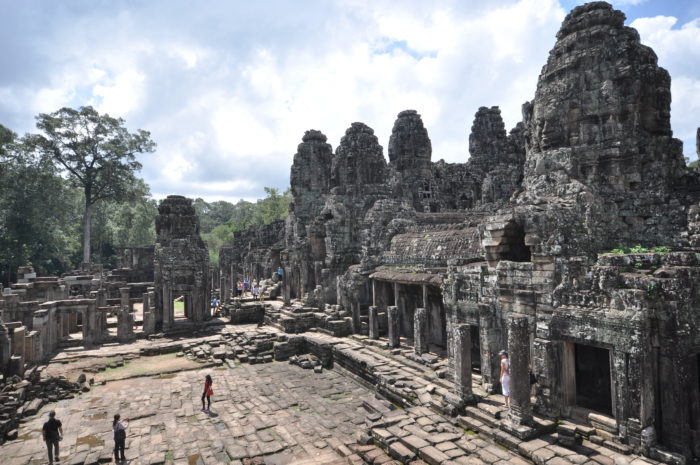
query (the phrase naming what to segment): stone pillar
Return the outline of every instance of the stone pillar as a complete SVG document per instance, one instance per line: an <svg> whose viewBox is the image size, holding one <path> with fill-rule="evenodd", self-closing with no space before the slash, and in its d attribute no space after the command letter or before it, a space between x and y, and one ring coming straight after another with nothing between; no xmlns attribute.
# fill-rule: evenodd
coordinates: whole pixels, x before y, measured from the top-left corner
<svg viewBox="0 0 700 465"><path fill-rule="evenodd" d="M33 324L32 327L37 331L39 335L36 352L37 356L37 361L43 360L46 354L50 352L50 338L48 321L49 321L49 307L52 304L42 304L42 308L34 312Z"/></svg>
<svg viewBox="0 0 700 465"><path fill-rule="evenodd" d="M375 306L369 306L369 339L379 339L379 329L378 308Z"/></svg>
<svg viewBox="0 0 700 465"><path fill-rule="evenodd" d="M145 335L151 334L155 332L155 316L152 308L150 303L151 301L152 291L149 291L153 288L148 288L149 292L143 294L143 324L142 328Z"/></svg>
<svg viewBox="0 0 700 465"><path fill-rule="evenodd" d="M76 332L78 328L78 312L71 312L70 317L70 332Z"/></svg>
<svg viewBox="0 0 700 465"><path fill-rule="evenodd" d="M121 342L130 342L133 338L133 330L134 320L133 313L130 312L130 305L129 294L130 288L126 287L122 287L120 290L120 296L121 304L117 316L118 321L117 334L118 340Z"/></svg>
<svg viewBox="0 0 700 465"><path fill-rule="evenodd" d="M11 354L11 345L8 328L4 324L0 323L0 373L7 373L9 366L9 362Z"/></svg>
<svg viewBox="0 0 700 465"><path fill-rule="evenodd" d="M394 293L394 306L399 307L399 284L395 282L393 283Z"/></svg>
<svg viewBox="0 0 700 465"><path fill-rule="evenodd" d="M83 314L83 325L82 329L83 339L83 348L90 348L94 347L96 338L98 338L101 334L101 328L98 321L96 313L96 301L88 303L88 304Z"/></svg>
<svg viewBox="0 0 700 465"><path fill-rule="evenodd" d="M24 326L20 326L12 331L12 349L13 355L20 357L20 363L23 367L25 360L26 356L25 347L25 341L26 329Z"/></svg>
<svg viewBox="0 0 700 465"><path fill-rule="evenodd" d="M162 306L163 310L162 319L162 328L164 331L170 329L173 323L174 319L174 311L173 302L172 291L169 284L164 284L162 288Z"/></svg>
<svg viewBox="0 0 700 465"><path fill-rule="evenodd" d="M424 283L422 286L422 302L424 303L421 305L427 309L429 308L428 301L428 286Z"/></svg>
<svg viewBox="0 0 700 465"><path fill-rule="evenodd" d="M376 280L374 279L372 279L372 305L376 307L377 305L377 299Z"/></svg>
<svg viewBox="0 0 700 465"><path fill-rule="evenodd" d="M529 380L530 352L528 319L526 316L514 314L507 319L508 329L508 346L510 366L510 408L507 419L514 425L528 425L532 423L532 408L530 402L530 385Z"/></svg>
<svg viewBox="0 0 700 465"><path fill-rule="evenodd" d="M426 308L420 307L415 309L414 320L414 347L415 353L420 355L429 352L428 338L429 336L428 319L428 312Z"/></svg>
<svg viewBox="0 0 700 465"><path fill-rule="evenodd" d="M454 352L454 378L455 394L466 402L470 401L473 397L472 385L471 360L471 337L470 326L467 324L457 324L453 326L453 339L455 347Z"/></svg>
<svg viewBox="0 0 700 465"><path fill-rule="evenodd" d="M61 313L61 337L62 339L70 336L70 331L71 315L73 312L73 310L69 310Z"/></svg>
<svg viewBox="0 0 700 465"><path fill-rule="evenodd" d="M352 321L353 333L358 334L361 332L360 304L357 299L353 298L350 303L352 315Z"/></svg>
<svg viewBox="0 0 700 465"><path fill-rule="evenodd" d="M388 326L388 338L390 347L400 347L399 318L399 312L397 306L390 306L387 308Z"/></svg>
<svg viewBox="0 0 700 465"><path fill-rule="evenodd" d="M39 359L37 355L39 333L36 331L30 331L25 337L25 361L29 364L36 363Z"/></svg>

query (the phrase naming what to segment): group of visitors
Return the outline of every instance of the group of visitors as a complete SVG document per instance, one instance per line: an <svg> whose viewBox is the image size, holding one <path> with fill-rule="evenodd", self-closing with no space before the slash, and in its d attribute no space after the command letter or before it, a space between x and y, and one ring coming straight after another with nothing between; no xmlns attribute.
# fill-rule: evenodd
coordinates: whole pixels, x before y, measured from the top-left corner
<svg viewBox="0 0 700 465"><path fill-rule="evenodd" d="M59 451L59 443L63 438L63 431L62 422L56 418L56 412L52 410L49 414L49 420L44 423L42 430L43 434L43 438L47 446L48 452L49 464L52 465L56 462L60 462ZM128 419L124 418L123 420L118 412L113 418L112 428L114 435L114 455L115 463L126 463L125 453L128 423ZM213 380L210 375L206 375L203 392L201 397L202 407L201 412L210 413L211 405L211 397L213 394Z"/></svg>
<svg viewBox="0 0 700 465"><path fill-rule="evenodd" d="M254 300L261 300L263 295L267 288L265 284L257 280L251 282L250 280L246 279L236 282L236 293L238 297L245 297L248 293L252 296Z"/></svg>

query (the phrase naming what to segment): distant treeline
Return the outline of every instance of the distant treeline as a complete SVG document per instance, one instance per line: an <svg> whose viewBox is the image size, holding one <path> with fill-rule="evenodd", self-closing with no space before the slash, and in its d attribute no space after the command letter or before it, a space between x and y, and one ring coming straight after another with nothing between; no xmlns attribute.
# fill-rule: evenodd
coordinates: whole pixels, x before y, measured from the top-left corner
<svg viewBox="0 0 700 465"><path fill-rule="evenodd" d="M218 253L220 248L232 240L234 232L242 230L252 226L260 226L269 224L275 220L286 218L291 197L291 192L288 188L284 193L280 194L278 189L265 187L266 197L258 200L255 203L241 200L234 204L224 201L219 201L208 203L198 197L194 202L194 206L200 218L202 236L208 247L211 261L214 265L218 264Z"/></svg>
<svg viewBox="0 0 700 465"><path fill-rule="evenodd" d="M17 266L33 265L39 275L57 275L77 268L84 261L85 187L59 163L51 150L44 150L37 141L38 135L20 136L0 124L0 279L4 286L16 281ZM116 267L120 248L155 243L155 220L158 202L152 198L147 184L132 172L117 195L102 198L92 204L90 257L91 263L100 263L108 267ZM267 224L286 215L291 195L288 191L281 195L275 188L265 188L266 197L256 202L240 201L235 204L226 201L208 202L196 198L194 205L200 217L203 238L208 244L212 261L218 263L218 249L231 239L234 232L251 226ZM91 118L106 118L89 109ZM83 115L74 109L74 115Z"/></svg>

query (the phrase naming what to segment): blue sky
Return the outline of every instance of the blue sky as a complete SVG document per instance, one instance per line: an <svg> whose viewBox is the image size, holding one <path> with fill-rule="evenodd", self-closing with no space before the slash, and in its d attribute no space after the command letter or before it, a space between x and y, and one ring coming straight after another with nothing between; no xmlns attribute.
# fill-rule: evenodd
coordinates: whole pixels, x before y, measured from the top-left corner
<svg viewBox="0 0 700 465"><path fill-rule="evenodd" d="M19 133L34 131L34 115L67 106L93 105L103 112L125 118L129 127L149 130L158 145L157 153L144 155L142 174L157 197L174 193L211 200L261 197L264 186L287 187L292 156L306 129L322 130L335 148L350 123L361 120L373 128L385 148L397 113L410 107L422 114L433 144L433 161L466 162L469 130L477 107L499 105L508 128L518 123L522 103L533 98L538 77L565 13L581 2L566 0L439 0L427 2L420 0L284 0L255 2L162 0L139 1L99 0L67 0L63 2L0 0L0 39L5 45L0 53L0 122ZM652 46L672 78L672 123L675 135L683 140L686 157L695 158L695 130L700 124L700 0L625 0L612 3L627 14L627 24L639 29L643 43Z"/></svg>

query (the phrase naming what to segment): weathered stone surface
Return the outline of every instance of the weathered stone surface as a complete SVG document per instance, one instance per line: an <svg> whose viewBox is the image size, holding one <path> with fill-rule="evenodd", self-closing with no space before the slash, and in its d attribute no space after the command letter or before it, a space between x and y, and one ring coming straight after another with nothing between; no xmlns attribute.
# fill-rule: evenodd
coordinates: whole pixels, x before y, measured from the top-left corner
<svg viewBox="0 0 700 465"><path fill-rule="evenodd" d="M155 293L156 313L155 324L156 330L169 329L173 324L175 319L173 301L180 296L184 297L185 316L195 322L201 322L211 319L209 272L209 257L207 249L199 234L199 220L196 214L191 200L181 196L170 195L159 206L159 213L156 220L157 243L155 253Z"/></svg>

